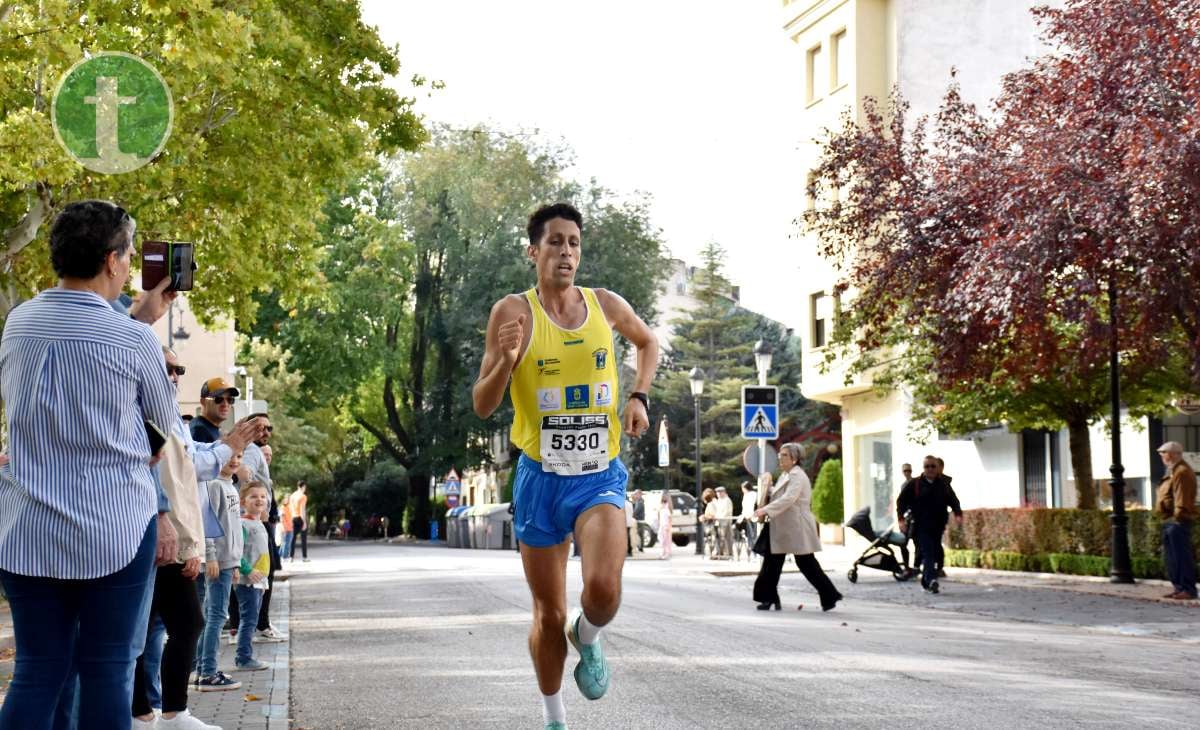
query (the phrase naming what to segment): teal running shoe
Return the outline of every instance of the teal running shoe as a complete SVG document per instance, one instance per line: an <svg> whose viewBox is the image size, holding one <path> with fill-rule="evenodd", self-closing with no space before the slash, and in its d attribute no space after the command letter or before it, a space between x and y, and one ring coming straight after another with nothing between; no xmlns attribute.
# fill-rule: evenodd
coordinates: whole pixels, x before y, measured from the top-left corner
<svg viewBox="0 0 1200 730"><path fill-rule="evenodd" d="M609 666L599 641L589 644L582 643L578 637L577 624L583 613L581 608L575 608L569 616L566 625L566 634L569 641L580 655L580 660L574 671L574 677L581 693L589 700L597 700L603 697L608 689L611 676Z"/></svg>
<svg viewBox="0 0 1200 730"><path fill-rule="evenodd" d="M546 723L545 730L567 730L567 726L566 723L558 721L553 721Z"/></svg>

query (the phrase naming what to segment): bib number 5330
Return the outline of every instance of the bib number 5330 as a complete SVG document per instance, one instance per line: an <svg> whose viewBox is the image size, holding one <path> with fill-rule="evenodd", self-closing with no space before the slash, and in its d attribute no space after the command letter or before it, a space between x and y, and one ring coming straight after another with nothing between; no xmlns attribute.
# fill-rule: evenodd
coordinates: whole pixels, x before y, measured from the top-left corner
<svg viewBox="0 0 1200 730"><path fill-rule="evenodd" d="M581 433L577 434L571 433L564 434L554 433L550 435L551 448L556 451L577 451L582 452L590 450L596 450L600 449L601 435L594 431L589 433Z"/></svg>

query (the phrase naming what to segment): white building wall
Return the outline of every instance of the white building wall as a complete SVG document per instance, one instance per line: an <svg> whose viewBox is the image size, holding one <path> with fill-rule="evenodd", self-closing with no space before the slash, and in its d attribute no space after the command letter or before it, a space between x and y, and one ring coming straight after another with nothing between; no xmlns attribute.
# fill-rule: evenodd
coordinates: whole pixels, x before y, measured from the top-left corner
<svg viewBox="0 0 1200 730"><path fill-rule="evenodd" d="M1038 29L1030 9L1039 5L1061 6L1062 0L891 0L895 36L894 77L914 116L933 115L939 107L952 80L950 71L955 68L964 100L975 104L983 112L990 112L994 98L1001 92L1001 76L1024 66L1028 59L1047 53L1050 49L1038 36Z"/></svg>

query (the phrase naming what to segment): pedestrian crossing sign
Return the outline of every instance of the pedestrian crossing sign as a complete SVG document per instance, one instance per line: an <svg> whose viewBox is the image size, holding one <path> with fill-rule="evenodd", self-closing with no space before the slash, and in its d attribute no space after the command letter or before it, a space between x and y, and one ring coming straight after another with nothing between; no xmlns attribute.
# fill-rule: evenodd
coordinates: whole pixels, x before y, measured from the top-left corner
<svg viewBox="0 0 1200 730"><path fill-rule="evenodd" d="M750 439L778 439L778 395L777 388L773 386L742 386L742 415L743 437Z"/></svg>

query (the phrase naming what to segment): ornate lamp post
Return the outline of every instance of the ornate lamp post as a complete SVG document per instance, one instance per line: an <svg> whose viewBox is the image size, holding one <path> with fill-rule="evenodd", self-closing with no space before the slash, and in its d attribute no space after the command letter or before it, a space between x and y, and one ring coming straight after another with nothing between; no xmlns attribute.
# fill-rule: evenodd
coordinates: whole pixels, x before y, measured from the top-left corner
<svg viewBox="0 0 1200 730"><path fill-rule="evenodd" d="M1112 453L1111 478L1112 513L1111 517L1112 535L1112 553L1110 581L1114 583L1133 583L1127 526L1128 520L1125 510L1125 500L1120 431L1120 389L1118 349L1117 290L1114 276L1109 282L1109 309L1111 329L1110 354L1110 384L1112 415Z"/></svg>
<svg viewBox="0 0 1200 730"><path fill-rule="evenodd" d="M694 367L689 374L689 381L694 402L695 438L695 470L696 480L695 489L696 529L695 538L697 555L704 555L703 542L703 527L700 519L701 511L702 478L701 473L701 429L700 398L703 392L705 381L705 373L698 367Z"/></svg>
<svg viewBox="0 0 1200 730"><path fill-rule="evenodd" d="M758 377L758 386L767 386L767 375L772 363L772 347L764 340L758 340L753 347ZM760 474L766 470L766 439L758 439L758 461Z"/></svg>

